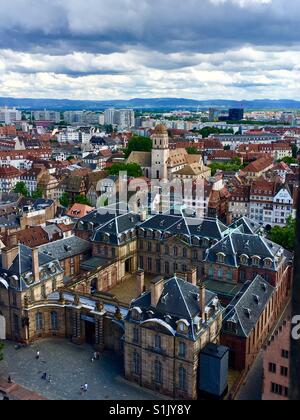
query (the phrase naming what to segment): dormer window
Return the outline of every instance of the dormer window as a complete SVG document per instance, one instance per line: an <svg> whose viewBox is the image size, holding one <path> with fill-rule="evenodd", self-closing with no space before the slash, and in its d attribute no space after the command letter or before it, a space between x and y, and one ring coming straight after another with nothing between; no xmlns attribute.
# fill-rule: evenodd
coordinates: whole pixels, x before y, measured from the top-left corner
<svg viewBox="0 0 300 420"><path fill-rule="evenodd" d="M271 268L272 266L272 260L270 258L266 258L264 261L264 267L267 268Z"/></svg>
<svg viewBox="0 0 300 420"><path fill-rule="evenodd" d="M240 259L240 263L243 265L248 265L249 257L247 255L243 254L244 255L241 255Z"/></svg>
<svg viewBox="0 0 300 420"><path fill-rule="evenodd" d="M218 253L217 255L217 259L218 263L224 264L226 255L223 253Z"/></svg>
<svg viewBox="0 0 300 420"><path fill-rule="evenodd" d="M258 267L260 264L261 258L258 256L253 256L252 259L252 265Z"/></svg>

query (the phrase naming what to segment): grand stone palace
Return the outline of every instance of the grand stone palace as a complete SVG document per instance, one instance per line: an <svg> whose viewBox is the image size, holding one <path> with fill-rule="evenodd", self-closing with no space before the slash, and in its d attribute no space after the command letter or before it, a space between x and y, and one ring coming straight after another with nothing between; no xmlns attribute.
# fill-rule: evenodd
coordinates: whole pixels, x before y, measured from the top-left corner
<svg viewBox="0 0 300 420"><path fill-rule="evenodd" d="M28 344L44 337L57 337L66 338L79 345L88 342L98 351L114 351L124 355L125 376L128 380L171 397L193 399L197 398L198 375L200 370L200 353L209 344L222 343L223 337L230 349L232 363L236 363L235 368L247 368L245 364L237 364L239 349L243 349L246 363L250 363L250 355L266 334L286 304L289 295L292 270L292 255L264 237L259 225L245 217L230 225L225 225L216 218L189 218L182 215L158 214L146 218L144 213L122 211L118 206L93 211L77 221L73 237L33 249L16 242L2 250L0 268L0 337ZM156 173L162 170L160 159L165 159L171 172L173 160L167 155L166 134L160 127L154 134L158 152ZM225 308L231 303L231 313L237 313L241 295L248 293L247 307L242 307L240 316L230 317ZM255 300L249 286L253 281L256 286ZM242 322L247 323L247 335L243 327ZM259 301L260 292L264 297Z"/></svg>

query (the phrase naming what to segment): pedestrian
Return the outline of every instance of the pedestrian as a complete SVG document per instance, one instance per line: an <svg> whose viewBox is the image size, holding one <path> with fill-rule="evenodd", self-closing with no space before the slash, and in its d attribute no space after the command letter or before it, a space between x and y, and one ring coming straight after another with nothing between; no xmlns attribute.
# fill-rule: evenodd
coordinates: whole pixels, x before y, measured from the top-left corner
<svg viewBox="0 0 300 420"><path fill-rule="evenodd" d="M88 385L86 382L84 385L84 392L87 393L88 391Z"/></svg>
<svg viewBox="0 0 300 420"><path fill-rule="evenodd" d="M49 373L48 378L48 382L51 383L52 383L52 377Z"/></svg>
<svg viewBox="0 0 300 420"><path fill-rule="evenodd" d="M8 383L11 384L13 383L11 376L8 376Z"/></svg>
<svg viewBox="0 0 300 420"><path fill-rule="evenodd" d="M36 355L36 360L39 360L40 356L40 352L41 351L37 350Z"/></svg>
<svg viewBox="0 0 300 420"><path fill-rule="evenodd" d="M91 360L92 363L94 363L94 357L92 357Z"/></svg>
<svg viewBox="0 0 300 420"><path fill-rule="evenodd" d="M96 352L94 352L94 360L98 360L98 353Z"/></svg>
<svg viewBox="0 0 300 420"><path fill-rule="evenodd" d="M83 395L84 393L84 385L81 385L80 390L80 394Z"/></svg>
<svg viewBox="0 0 300 420"><path fill-rule="evenodd" d="M44 373L43 374L41 378L43 380L47 380L47 373L46 372Z"/></svg>

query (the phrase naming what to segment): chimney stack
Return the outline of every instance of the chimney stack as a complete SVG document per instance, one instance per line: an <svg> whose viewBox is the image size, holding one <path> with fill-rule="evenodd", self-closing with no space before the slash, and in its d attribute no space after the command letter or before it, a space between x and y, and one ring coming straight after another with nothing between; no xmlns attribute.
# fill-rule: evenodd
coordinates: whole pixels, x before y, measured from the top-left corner
<svg viewBox="0 0 300 420"><path fill-rule="evenodd" d="M205 319L205 315L206 301L206 290L205 285L203 281L204 280L201 280L200 289L199 288L200 293L200 297L199 302L201 317L202 321L206 320Z"/></svg>
<svg viewBox="0 0 300 420"><path fill-rule="evenodd" d="M18 245L17 237L17 233L15 232L13 233L9 233L8 237L9 247L14 247Z"/></svg>
<svg viewBox="0 0 300 420"><path fill-rule="evenodd" d="M157 277L156 279L152 280L151 285L151 305L155 307L156 307L161 296L164 288L164 279L161 277Z"/></svg>
<svg viewBox="0 0 300 420"><path fill-rule="evenodd" d="M16 246L9 248L9 247L2 249L1 255L2 259L2 268L6 270L9 270L14 260L18 255L19 251L19 247L17 246Z"/></svg>
<svg viewBox="0 0 300 420"><path fill-rule="evenodd" d="M145 277L144 270L138 270L136 274L136 292L137 298L141 296L144 293L145 289Z"/></svg>
<svg viewBox="0 0 300 420"><path fill-rule="evenodd" d="M35 282L39 282L40 281L39 268L39 258L38 253L39 255L38 248L34 248L33 250L32 248L32 270Z"/></svg>
<svg viewBox="0 0 300 420"><path fill-rule="evenodd" d="M193 267L188 273L187 278L188 282L195 286L197 286L197 268Z"/></svg>

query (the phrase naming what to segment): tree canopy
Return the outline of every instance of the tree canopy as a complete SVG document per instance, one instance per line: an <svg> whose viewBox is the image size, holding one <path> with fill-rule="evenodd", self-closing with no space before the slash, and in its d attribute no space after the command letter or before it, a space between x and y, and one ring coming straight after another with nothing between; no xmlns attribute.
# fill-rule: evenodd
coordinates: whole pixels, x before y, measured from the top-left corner
<svg viewBox="0 0 300 420"><path fill-rule="evenodd" d="M35 199L43 198L44 190L40 187L38 187L32 194L32 198Z"/></svg>
<svg viewBox="0 0 300 420"><path fill-rule="evenodd" d="M80 194L75 197L75 203L80 204L91 206L91 204L87 198L86 196L82 195L81 196Z"/></svg>
<svg viewBox="0 0 300 420"><path fill-rule="evenodd" d="M13 190L14 193L20 194L24 196L25 197L29 197L30 195L29 191L26 186L26 184L22 181L20 182L18 182Z"/></svg>
<svg viewBox="0 0 300 420"><path fill-rule="evenodd" d="M111 166L108 170L109 175L119 175L120 172L127 172L127 176L135 178L141 177L143 176L143 172L141 166L135 163L126 164L124 163L116 163Z"/></svg>
<svg viewBox="0 0 300 420"><path fill-rule="evenodd" d="M291 251L294 251L296 244L296 219L289 217L289 218L285 227L281 227L277 226L271 229L269 236L271 241L272 241L280 245L284 248Z"/></svg>
<svg viewBox="0 0 300 420"><path fill-rule="evenodd" d="M222 163L218 162L214 162L209 165L212 171L212 176L214 176L218 170L227 171L237 172L243 168L244 166L239 158L234 158L230 160L230 161Z"/></svg>
<svg viewBox="0 0 300 420"><path fill-rule="evenodd" d="M287 156L279 160L279 162L283 162L289 165L292 164L297 164L297 159L293 157Z"/></svg>
<svg viewBox="0 0 300 420"><path fill-rule="evenodd" d="M200 154L199 150L196 148L198 147L192 146L190 147L189 147L186 149L188 154Z"/></svg>
<svg viewBox="0 0 300 420"><path fill-rule="evenodd" d="M66 207L66 209L69 205L70 200L69 199L69 194L66 192L64 192L61 197L59 201L60 201L61 206Z"/></svg>
<svg viewBox="0 0 300 420"><path fill-rule="evenodd" d="M152 149L152 141L149 137L133 136L129 141L128 146L124 151L126 158L127 156L128 158L132 151L139 151L150 152Z"/></svg>

